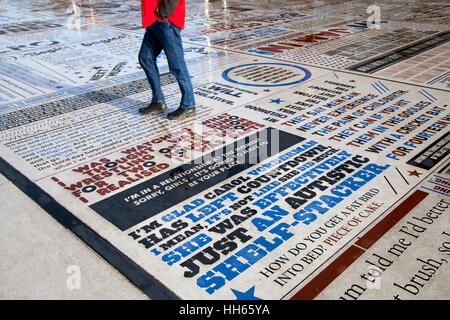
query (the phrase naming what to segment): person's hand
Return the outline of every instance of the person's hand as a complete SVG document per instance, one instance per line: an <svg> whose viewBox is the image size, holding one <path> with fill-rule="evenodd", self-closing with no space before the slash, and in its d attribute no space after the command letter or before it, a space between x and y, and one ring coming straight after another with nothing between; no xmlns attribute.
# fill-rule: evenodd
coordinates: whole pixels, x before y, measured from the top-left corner
<svg viewBox="0 0 450 320"><path fill-rule="evenodd" d="M162 19L159 14L158 10L156 10L156 13L157 21L161 22L165 22L169 20L167 19Z"/></svg>

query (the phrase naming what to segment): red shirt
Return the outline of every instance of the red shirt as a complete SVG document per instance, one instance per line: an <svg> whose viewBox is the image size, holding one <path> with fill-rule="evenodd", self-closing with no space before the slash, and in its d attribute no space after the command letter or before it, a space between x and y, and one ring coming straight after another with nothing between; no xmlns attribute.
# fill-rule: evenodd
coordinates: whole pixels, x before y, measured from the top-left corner
<svg viewBox="0 0 450 320"><path fill-rule="evenodd" d="M143 27L146 28L151 25L157 20L157 16L156 12L158 5L158 0L142 0L142 19ZM167 19L172 23L179 28L184 29L185 23L185 0L179 0L178 4L172 15Z"/></svg>

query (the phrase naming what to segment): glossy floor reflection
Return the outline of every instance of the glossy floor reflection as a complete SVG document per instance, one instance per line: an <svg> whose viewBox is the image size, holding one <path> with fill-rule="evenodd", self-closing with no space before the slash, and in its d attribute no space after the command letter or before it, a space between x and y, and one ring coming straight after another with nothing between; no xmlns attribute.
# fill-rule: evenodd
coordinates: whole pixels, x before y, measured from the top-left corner
<svg viewBox="0 0 450 320"><path fill-rule="evenodd" d="M141 1L48 0L0 2L0 172L6 177L2 194L12 194L9 180L151 299L394 299L446 299L450 294L448 269L445 265L449 202L449 143L450 7L443 1L361 1L357 0L317 1L187 1L186 26L182 33L185 57L194 86L197 116L181 121L169 121L166 114L142 116L137 110L150 102L153 95L137 58L144 32L141 26ZM181 94L163 53L157 59L169 112L178 108ZM1 297L42 297L12 290L14 281L10 259L0 270L8 285ZM129 291L129 298L143 298L125 279L104 275ZM101 298L116 298L90 278L90 287ZM8 229L33 228L28 219L24 226L11 220ZM62 289L52 297L73 297ZM421 269L429 280L418 283ZM42 212L30 206L36 220ZM16 252L13 259L28 259ZM3 211L15 212L8 204ZM83 296L93 298L92 290ZM13 254L5 245L1 250Z"/></svg>

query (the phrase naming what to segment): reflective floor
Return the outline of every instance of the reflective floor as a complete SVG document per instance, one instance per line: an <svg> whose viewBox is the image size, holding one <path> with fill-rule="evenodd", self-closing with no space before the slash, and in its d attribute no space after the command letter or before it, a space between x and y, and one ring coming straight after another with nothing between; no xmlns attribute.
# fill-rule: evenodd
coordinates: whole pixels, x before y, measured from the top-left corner
<svg viewBox="0 0 450 320"><path fill-rule="evenodd" d="M186 2L186 25L182 33L183 49L195 92L196 116L179 121L169 121L166 114L142 115L137 112L152 100L152 92L137 58L144 32L141 23L141 1L47 0L0 0L0 173L11 182L141 291L129 287L130 298L184 299L448 299L450 292L448 281L450 168L449 164L450 8L449 1L360 1L354 0L318 1L190 1ZM169 113L179 107L181 95L176 79L170 73L164 52L157 61ZM4 263L0 274L12 284L10 266ZM20 225L11 223L8 228L32 228L30 222ZM7 228L0 236L7 243ZM14 253L17 260L27 258ZM12 191L2 188L4 196Z"/></svg>

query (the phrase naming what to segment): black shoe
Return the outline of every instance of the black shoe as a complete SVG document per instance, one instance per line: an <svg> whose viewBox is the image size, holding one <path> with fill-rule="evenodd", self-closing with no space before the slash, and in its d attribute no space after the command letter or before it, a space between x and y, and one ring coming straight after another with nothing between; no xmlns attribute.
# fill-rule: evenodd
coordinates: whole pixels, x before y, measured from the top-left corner
<svg viewBox="0 0 450 320"><path fill-rule="evenodd" d="M196 111L195 107L190 107L192 108L179 108L174 111L170 113L168 113L168 119L171 120L182 120L192 116L194 116L196 115Z"/></svg>
<svg viewBox="0 0 450 320"><path fill-rule="evenodd" d="M144 114L157 113L155 114L164 113L167 111L167 107L165 103L163 102L151 102L147 107L138 109L139 113Z"/></svg>

